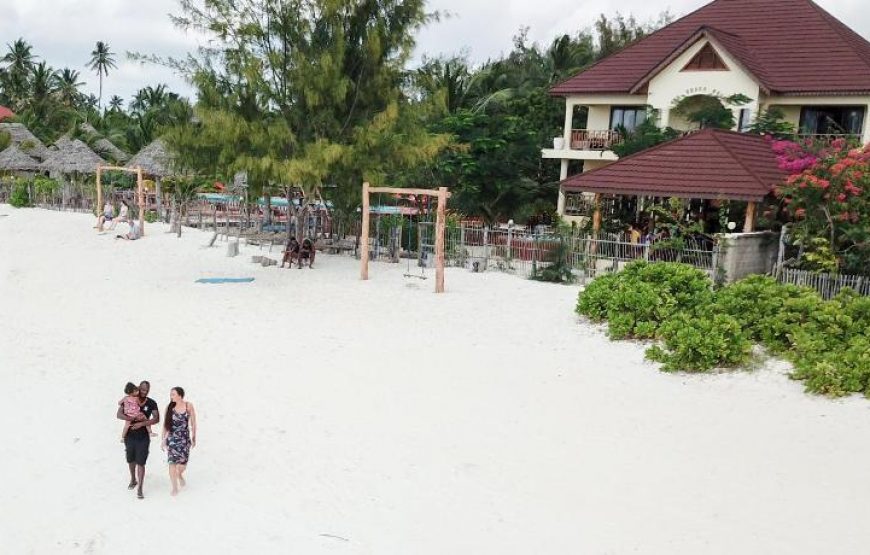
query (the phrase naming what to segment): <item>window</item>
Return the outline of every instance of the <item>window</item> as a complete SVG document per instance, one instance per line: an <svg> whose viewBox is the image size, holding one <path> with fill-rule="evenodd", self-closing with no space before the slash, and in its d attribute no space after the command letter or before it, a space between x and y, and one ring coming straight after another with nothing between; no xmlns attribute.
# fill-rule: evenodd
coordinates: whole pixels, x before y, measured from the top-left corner
<svg viewBox="0 0 870 555"><path fill-rule="evenodd" d="M746 108L741 108L739 114L739 119L737 129L740 132L747 132L751 124L750 117L751 113L750 109Z"/></svg>
<svg viewBox="0 0 870 555"><path fill-rule="evenodd" d="M701 49L684 67L682 71L727 71L728 68L713 47L707 42Z"/></svg>
<svg viewBox="0 0 870 555"><path fill-rule="evenodd" d="M647 116L647 110L645 106L614 106L611 110L610 130L617 130L621 127L630 132L645 121Z"/></svg>
<svg viewBox="0 0 870 555"><path fill-rule="evenodd" d="M809 106L802 108L800 120L800 133L807 135L862 135L865 112L864 106Z"/></svg>

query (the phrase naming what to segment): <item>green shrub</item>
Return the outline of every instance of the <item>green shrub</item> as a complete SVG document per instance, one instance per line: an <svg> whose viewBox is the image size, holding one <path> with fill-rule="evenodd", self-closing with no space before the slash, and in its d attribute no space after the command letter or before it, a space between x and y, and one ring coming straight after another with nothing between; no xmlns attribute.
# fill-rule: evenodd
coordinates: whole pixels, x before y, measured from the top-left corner
<svg viewBox="0 0 870 555"><path fill-rule="evenodd" d="M715 310L729 315L738 320L751 339L764 345L775 352L781 352L790 346L788 335L794 324L795 320L799 321L805 316L800 302L792 300L804 299L808 296L821 300L812 290L793 286L779 284L773 277L756 275L749 277L720 289L715 295ZM793 308L788 318L784 315L786 304Z"/></svg>
<svg viewBox="0 0 870 555"><path fill-rule="evenodd" d="M746 336L737 320L729 315L719 314L705 317L691 316L681 314L665 322L659 329L658 334L663 344L650 347L646 354L648 359L662 363L662 370L670 372L674 371L705 372L717 367L732 367L745 363L751 354L751 343Z"/></svg>
<svg viewBox="0 0 870 555"><path fill-rule="evenodd" d="M159 216L157 212L152 210L153 211L146 211L144 215L144 218L145 222L150 223L154 223L159 221Z"/></svg>
<svg viewBox="0 0 870 555"><path fill-rule="evenodd" d="M533 280L554 283L572 283L574 279L572 268L568 261L568 257L570 250L567 244L560 240L559 244L547 255L546 266L537 266L530 277Z"/></svg>
<svg viewBox="0 0 870 555"><path fill-rule="evenodd" d="M12 188L9 198L9 204L14 207L19 208L30 206L31 201L27 183L22 180L16 180L12 187Z"/></svg>
<svg viewBox="0 0 870 555"><path fill-rule="evenodd" d="M690 266L676 263L648 263L641 261L630 264L621 272L596 279L578 296L577 313L596 321L608 320L609 324L609 334L613 339L632 338L654 338L659 325L673 315L684 312L692 314L709 306L712 301L711 283L706 274Z"/></svg>
<svg viewBox="0 0 870 555"><path fill-rule="evenodd" d="M833 396L862 392L870 398L870 299L847 289L828 302L811 289L779 284L771 277L753 276L711 293L709 280L702 272L681 264L639 262L628 265L623 272L599 277L579 294L576 312L597 322L608 321L610 338L654 338L660 342L647 350L647 358L662 363L662 370L699 372L743 364L750 356L752 342L757 342L790 360L794 367L792 378L805 381L807 391Z"/></svg>

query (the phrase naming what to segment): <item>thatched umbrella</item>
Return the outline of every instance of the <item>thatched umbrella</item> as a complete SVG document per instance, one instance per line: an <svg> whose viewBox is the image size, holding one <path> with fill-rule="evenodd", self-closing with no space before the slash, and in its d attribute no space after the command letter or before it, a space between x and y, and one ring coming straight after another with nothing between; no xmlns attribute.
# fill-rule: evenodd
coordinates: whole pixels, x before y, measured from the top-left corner
<svg viewBox="0 0 870 555"><path fill-rule="evenodd" d="M5 132L9 134L11 139L11 144L15 145L26 154L41 160L45 160L49 155L49 149L21 123L9 123L5 122L0 124L0 132Z"/></svg>
<svg viewBox="0 0 870 555"><path fill-rule="evenodd" d="M98 165L106 165L106 161L91 150L85 143L77 139L72 140L65 138L61 138L55 144L56 150L51 150L48 158L41 164L40 169L49 171L54 173L71 174L74 182L76 176L91 174L95 174ZM64 203L66 203L67 187L64 185Z"/></svg>
<svg viewBox="0 0 870 555"><path fill-rule="evenodd" d="M160 139L156 139L141 150L128 161L125 167L132 169L137 168L141 168L145 174L155 178L155 189L158 214L162 211L162 202L161 179L174 173L173 168L173 160L172 156L168 151L164 142Z"/></svg>
<svg viewBox="0 0 870 555"><path fill-rule="evenodd" d="M34 172L40 169L41 163L37 160L26 154L15 144L12 144L0 153L0 170L15 172Z"/></svg>
<svg viewBox="0 0 870 555"><path fill-rule="evenodd" d="M165 144L161 139L157 139L145 147L128 161L125 167L132 169L138 167L142 168L145 174L155 177L165 177L173 174L172 164L172 157L167 150Z"/></svg>
<svg viewBox="0 0 870 555"><path fill-rule="evenodd" d="M80 125L80 129L89 135L98 138L93 141L89 140L96 152L102 156L106 156L117 163L122 164L129 160L130 156L106 138L101 136L97 130L90 124L86 122Z"/></svg>
<svg viewBox="0 0 870 555"><path fill-rule="evenodd" d="M77 139L70 140L62 138L55 143L57 150L49 151L49 157L41 164L41 169L67 174L77 173L82 174L92 174L96 172L97 165L106 165L107 163L83 142Z"/></svg>

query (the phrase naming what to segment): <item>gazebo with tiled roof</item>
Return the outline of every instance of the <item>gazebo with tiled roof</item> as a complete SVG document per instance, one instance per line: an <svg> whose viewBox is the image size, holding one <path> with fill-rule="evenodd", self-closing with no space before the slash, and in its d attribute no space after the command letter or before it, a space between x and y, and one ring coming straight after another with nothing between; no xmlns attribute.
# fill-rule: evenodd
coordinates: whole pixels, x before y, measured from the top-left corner
<svg viewBox="0 0 870 555"><path fill-rule="evenodd" d="M757 204L772 192L772 188L784 180L787 174L780 169L769 139L761 136L716 129L705 129L628 156L601 168L575 175L561 182L563 191L594 193L596 197L596 209L592 225L597 228L600 222L600 195L642 196L647 197L747 201L744 231L753 231Z"/></svg>

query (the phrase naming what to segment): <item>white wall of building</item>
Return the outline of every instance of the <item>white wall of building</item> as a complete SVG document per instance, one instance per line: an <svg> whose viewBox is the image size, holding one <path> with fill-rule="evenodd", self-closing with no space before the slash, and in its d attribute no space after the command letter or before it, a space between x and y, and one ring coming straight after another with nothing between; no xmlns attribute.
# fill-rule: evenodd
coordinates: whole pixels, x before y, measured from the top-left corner
<svg viewBox="0 0 870 555"><path fill-rule="evenodd" d="M679 119L671 115L670 111L674 104L684 97L699 95L709 95L723 97L741 94L751 99L750 103L739 106L731 107L737 122L741 108L749 108L753 115L757 113L760 93L759 85L755 80L726 50L711 42L713 47L729 69L721 71L681 71L684 66L707 44L708 40L701 40L689 48L651 79L648 88L648 103L660 112L660 124L664 126L672 125L678 128L683 126Z"/></svg>

